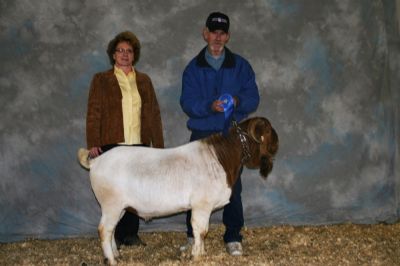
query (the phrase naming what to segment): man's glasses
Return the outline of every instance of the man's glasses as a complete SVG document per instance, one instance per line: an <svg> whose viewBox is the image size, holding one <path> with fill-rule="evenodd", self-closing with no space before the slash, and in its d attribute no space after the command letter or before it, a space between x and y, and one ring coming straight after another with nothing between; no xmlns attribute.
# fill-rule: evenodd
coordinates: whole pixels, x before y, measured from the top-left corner
<svg viewBox="0 0 400 266"><path fill-rule="evenodd" d="M122 53L126 54L125 53L129 54L133 54L133 50L131 49L118 48L114 50L117 51L115 52L122 54Z"/></svg>

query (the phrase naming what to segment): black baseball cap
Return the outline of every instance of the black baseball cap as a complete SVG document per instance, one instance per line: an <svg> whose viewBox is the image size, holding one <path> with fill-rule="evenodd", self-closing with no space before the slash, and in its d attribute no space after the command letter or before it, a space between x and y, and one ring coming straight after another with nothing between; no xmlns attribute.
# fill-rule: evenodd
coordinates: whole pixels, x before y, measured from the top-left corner
<svg viewBox="0 0 400 266"><path fill-rule="evenodd" d="M220 12L212 12L208 17L206 23L206 27L212 32L216 30L221 30L225 32L226 33L228 33L229 29L230 22L229 21L229 17L226 15Z"/></svg>

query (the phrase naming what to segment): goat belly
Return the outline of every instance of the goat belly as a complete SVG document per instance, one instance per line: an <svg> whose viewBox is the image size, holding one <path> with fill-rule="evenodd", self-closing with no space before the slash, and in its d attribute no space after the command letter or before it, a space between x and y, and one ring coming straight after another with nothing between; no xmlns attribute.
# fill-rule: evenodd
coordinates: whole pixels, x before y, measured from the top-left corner
<svg viewBox="0 0 400 266"><path fill-rule="evenodd" d="M140 217L152 217L150 218L165 216L181 212L186 211L190 209L190 204L188 199L185 195L176 193L178 194L166 196L154 195L154 197L149 196L149 197L133 200L129 200L127 203L128 206L135 206L135 209Z"/></svg>

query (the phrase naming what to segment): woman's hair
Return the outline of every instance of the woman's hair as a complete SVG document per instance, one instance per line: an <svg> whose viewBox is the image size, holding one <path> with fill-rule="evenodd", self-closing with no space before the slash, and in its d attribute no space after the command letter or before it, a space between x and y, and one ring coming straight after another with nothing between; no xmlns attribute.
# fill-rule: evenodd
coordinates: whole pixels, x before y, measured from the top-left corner
<svg viewBox="0 0 400 266"><path fill-rule="evenodd" d="M140 50L141 48L140 43L136 35L129 31L125 31L120 33L111 40L108 45L107 52L111 65L115 65L115 61L113 57L115 50L117 46L120 42L127 42L132 46L134 55L134 59L131 65L135 65L138 61L140 57Z"/></svg>

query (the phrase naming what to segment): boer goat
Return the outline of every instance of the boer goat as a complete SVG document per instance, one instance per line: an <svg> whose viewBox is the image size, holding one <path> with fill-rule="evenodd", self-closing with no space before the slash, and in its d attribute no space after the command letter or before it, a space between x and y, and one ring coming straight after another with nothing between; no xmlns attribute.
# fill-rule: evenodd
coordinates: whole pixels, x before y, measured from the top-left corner
<svg viewBox="0 0 400 266"><path fill-rule="evenodd" d="M114 229L125 210L134 212L146 220L156 217L165 216L191 209L193 214L191 220L194 236L194 244L192 248L192 254L195 259L204 253L204 239L208 231L209 219L212 211L227 204L231 194L231 189L237 178L240 168L244 165L249 168L260 168L260 173L265 179L272 169L274 156L278 149L278 136L268 120L262 117L255 117L247 120L231 128L227 136L216 134L204 139L173 148L161 149L142 147L117 147L92 160L88 160L88 151L84 149L79 150L78 155L81 165L90 169L90 179L92 188L101 207L102 215L98 229L102 247L105 256L111 265L117 264L115 258L119 256L114 237Z"/></svg>

